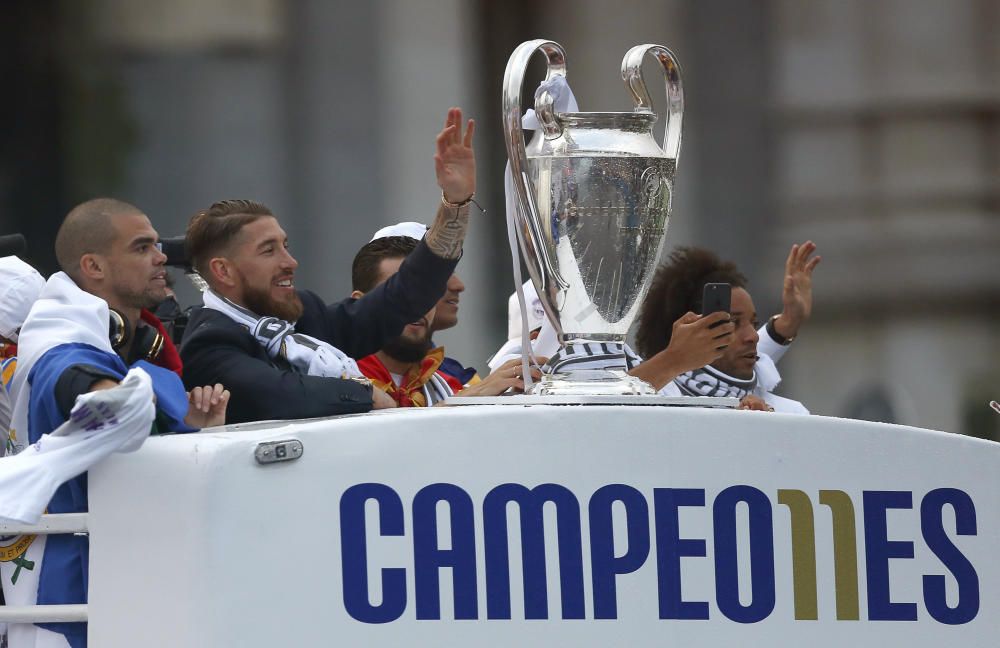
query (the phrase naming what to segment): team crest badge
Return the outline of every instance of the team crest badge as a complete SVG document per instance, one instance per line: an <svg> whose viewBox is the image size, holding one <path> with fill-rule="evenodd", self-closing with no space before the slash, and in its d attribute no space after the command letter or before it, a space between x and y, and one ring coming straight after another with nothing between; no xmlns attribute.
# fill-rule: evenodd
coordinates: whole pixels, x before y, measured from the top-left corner
<svg viewBox="0 0 1000 648"><path fill-rule="evenodd" d="M22 570L26 569L30 571L34 569L34 561L26 560L25 553L37 537L33 535L15 535L13 536L0 536L0 563L10 562L15 568L11 575L11 583L16 584ZM5 453L9 455L17 454L23 447L18 444L16 431L11 429L4 439Z"/></svg>
<svg viewBox="0 0 1000 648"><path fill-rule="evenodd" d="M21 535L17 536L0 536L0 563L11 562L14 568L11 574L11 583L15 585L23 569L33 571L35 566L34 561L27 560L25 556L28 549L37 537L36 535Z"/></svg>

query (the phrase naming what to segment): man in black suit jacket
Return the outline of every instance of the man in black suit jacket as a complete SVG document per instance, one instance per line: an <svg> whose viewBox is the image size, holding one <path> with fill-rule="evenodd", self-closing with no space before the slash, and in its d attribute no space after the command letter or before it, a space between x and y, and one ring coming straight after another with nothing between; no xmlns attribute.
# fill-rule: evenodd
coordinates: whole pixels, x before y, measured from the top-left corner
<svg viewBox="0 0 1000 648"><path fill-rule="evenodd" d="M422 317L441 297L461 255L475 184L475 164L472 143L474 124L470 119L463 135L461 110L453 107L437 140L435 169L442 196L433 225L394 277L360 299L349 299L328 305L312 292L295 290L294 271L298 264L288 251L287 237L269 208L251 200L220 201L192 219L186 235L190 260L211 289L205 296L224 309L202 308L191 317L181 349L186 384L222 383L232 392L226 422L327 416L395 406L391 399L363 378L354 377L349 357L359 358L378 351L386 340L399 335L405 325ZM340 358L343 372L314 371L309 362L291 361L284 342L269 345L266 335L269 330L290 334L294 322L294 338L283 338L305 355L324 345L326 357Z"/></svg>

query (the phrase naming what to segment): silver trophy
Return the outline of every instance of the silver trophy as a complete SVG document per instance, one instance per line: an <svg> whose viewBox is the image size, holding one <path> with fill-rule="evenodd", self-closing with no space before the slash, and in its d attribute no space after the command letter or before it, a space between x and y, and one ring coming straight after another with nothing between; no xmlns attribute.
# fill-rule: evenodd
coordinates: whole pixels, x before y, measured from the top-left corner
<svg viewBox="0 0 1000 648"><path fill-rule="evenodd" d="M530 57L540 49L547 58L547 81L566 73L564 49L554 41L536 40L523 43L510 56L505 72L503 94L504 132L516 198L513 218L528 271L545 310L558 335L562 354L587 353L584 343L623 344L645 294L665 240L681 139L683 96L679 66L673 54L664 46L648 44L631 48L622 61L622 77L634 101L634 112L596 112L558 113L553 110L553 98L546 90L537 94L534 107L541 127L525 147L521 121L522 82ZM562 373L546 374L530 393L541 395L598 395L655 394L654 388L643 381L627 375L624 354L620 365L596 371L573 370L571 365ZM656 118L640 68L647 52L660 62L666 78L667 112L663 146L657 144L652 131Z"/></svg>

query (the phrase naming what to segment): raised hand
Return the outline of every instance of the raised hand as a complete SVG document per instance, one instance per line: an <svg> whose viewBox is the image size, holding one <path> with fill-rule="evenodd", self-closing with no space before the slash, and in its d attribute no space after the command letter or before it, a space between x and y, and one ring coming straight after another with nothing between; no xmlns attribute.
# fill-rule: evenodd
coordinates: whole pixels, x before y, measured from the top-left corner
<svg viewBox="0 0 1000 648"><path fill-rule="evenodd" d="M793 245L786 261L782 295L783 309L781 315L774 322L775 330L785 338L792 338L796 336L802 324L810 318L813 303L812 294L812 273L821 260L820 256L812 256L817 248L811 240L804 243Z"/></svg>
<svg viewBox="0 0 1000 648"><path fill-rule="evenodd" d="M476 187L476 173L474 152L472 142L475 126L474 120L468 120L466 131L462 134L462 110L454 107L449 109L443 129L436 138L435 170L438 184L442 190L445 200L452 203L462 203L472 196Z"/></svg>
<svg viewBox="0 0 1000 648"><path fill-rule="evenodd" d="M469 119L464 137L462 133L462 111L458 108L450 108L443 128L436 141L435 168L438 184L442 191L442 201L438 207L435 219L425 236L426 244L435 255L447 259L455 259L461 256L463 243L470 219L470 201L476 189L476 172L472 141L475 124Z"/></svg>
<svg viewBox="0 0 1000 648"><path fill-rule="evenodd" d="M224 424L226 411L231 393L220 384L212 386L196 387L188 392L189 408L185 421L189 426L199 428L211 427Z"/></svg>

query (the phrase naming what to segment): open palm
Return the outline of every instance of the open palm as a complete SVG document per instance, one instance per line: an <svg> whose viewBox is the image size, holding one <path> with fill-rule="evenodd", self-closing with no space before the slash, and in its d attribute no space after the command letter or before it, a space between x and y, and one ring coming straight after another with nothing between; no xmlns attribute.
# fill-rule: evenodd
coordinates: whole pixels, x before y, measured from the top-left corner
<svg viewBox="0 0 1000 648"><path fill-rule="evenodd" d="M451 108L448 112L443 130L438 135L436 141L435 168L438 185L442 190L446 201L453 202L463 202L475 193L476 179L475 159L472 144L475 122L470 119L463 136L462 129L462 111L458 108Z"/></svg>
<svg viewBox="0 0 1000 648"><path fill-rule="evenodd" d="M786 261L782 295L783 309L780 317L774 324L778 333L787 338L794 338L798 333L800 326L810 318L813 304L812 285L812 276L815 268L821 260L820 256L812 256L817 248L811 240L804 243L793 245Z"/></svg>

